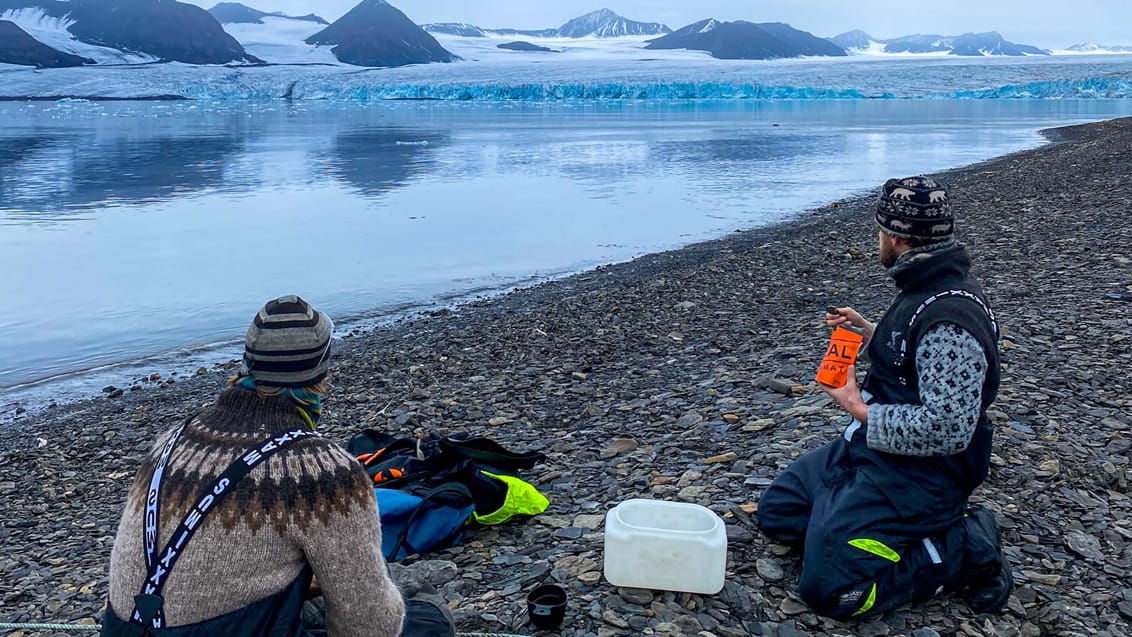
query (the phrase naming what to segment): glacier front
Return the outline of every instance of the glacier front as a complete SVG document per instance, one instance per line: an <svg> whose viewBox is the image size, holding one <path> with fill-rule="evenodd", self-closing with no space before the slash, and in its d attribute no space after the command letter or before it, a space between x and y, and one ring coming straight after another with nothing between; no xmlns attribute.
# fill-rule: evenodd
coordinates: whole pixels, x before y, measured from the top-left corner
<svg viewBox="0 0 1132 637"><path fill-rule="evenodd" d="M763 61L719 61L698 53L682 52L639 52L621 57L555 58L553 53L541 54L538 62L498 54L486 59L388 69L313 65L197 66L178 63L52 70L0 69L0 99L61 99L318 100L368 102L392 100L507 101L540 102L574 100L738 100L919 99L1061 99L1126 98L1132 95L1132 59L1127 56L1094 56L976 59L914 59L830 58Z"/></svg>

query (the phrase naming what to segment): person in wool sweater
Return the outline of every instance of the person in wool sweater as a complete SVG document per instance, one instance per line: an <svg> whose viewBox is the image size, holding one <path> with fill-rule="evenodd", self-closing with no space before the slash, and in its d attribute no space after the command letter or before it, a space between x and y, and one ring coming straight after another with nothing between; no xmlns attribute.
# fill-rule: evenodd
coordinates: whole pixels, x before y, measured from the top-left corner
<svg viewBox="0 0 1132 637"><path fill-rule="evenodd" d="M298 296L286 296L266 303L249 326L242 368L212 405L160 437L130 488L111 555L109 603L104 618L103 636L172 634L179 636L302 635L301 609L314 577L325 601L327 632L336 637L396 637L401 633L406 607L382 557L380 522L370 480L359 464L342 448L315 432L326 390L332 322ZM231 479L231 468L249 468L243 478Z"/></svg>

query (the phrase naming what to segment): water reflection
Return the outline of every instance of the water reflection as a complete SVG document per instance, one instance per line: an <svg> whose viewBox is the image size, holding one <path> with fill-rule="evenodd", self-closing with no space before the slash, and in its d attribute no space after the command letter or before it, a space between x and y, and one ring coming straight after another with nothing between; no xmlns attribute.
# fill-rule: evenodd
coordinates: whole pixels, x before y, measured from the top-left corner
<svg viewBox="0 0 1132 637"><path fill-rule="evenodd" d="M394 189L405 186L415 178L427 174L436 163L438 152L450 142L448 132L397 127L384 128L367 127L340 132L336 136L332 153L325 163L326 173L347 184L366 196L375 197Z"/></svg>
<svg viewBox="0 0 1132 637"><path fill-rule="evenodd" d="M354 127L343 131L337 126L289 134L284 122L272 119L253 127L222 124L219 131L212 127L157 131L137 130L128 119L71 134L34 129L23 135L0 136L0 209L9 222L30 223L83 219L83 212L111 207L147 204L180 198L216 194L245 195L269 186L287 188L329 180L341 182L366 197L375 198L406 185L433 169L438 153L450 143L448 131L402 127Z"/></svg>
<svg viewBox="0 0 1132 637"><path fill-rule="evenodd" d="M960 165L1038 143L1035 129L1075 119L1070 106L944 104L830 102L814 105L672 106L510 107L402 104L353 108L346 105L235 105L96 104L0 106L0 273L0 295L10 306L0 321L0 388L67 372L240 336L248 305L287 291L306 293L336 317L375 316L391 308L605 263L770 221L881 183L887 177ZM1113 113L1127 112L1127 101L1112 105Z"/></svg>
<svg viewBox="0 0 1132 637"><path fill-rule="evenodd" d="M108 139L101 135L35 136L3 139L0 144L0 210L22 213L26 218L41 214L52 220L66 218L68 211L82 211L109 206L152 202L225 186L225 165L234 157L246 152L246 137L242 135L174 136L138 139L123 132ZM228 184L232 186L248 186L252 184Z"/></svg>
<svg viewBox="0 0 1132 637"><path fill-rule="evenodd" d="M841 153L846 140L843 133L836 135L810 132L804 135L790 133L774 134L764 134L738 133L734 131L714 131L705 139L693 140L657 141L650 145L650 161L674 162L681 164L723 163L742 164L761 164L776 163L807 155L819 150L833 154Z"/></svg>
<svg viewBox="0 0 1132 637"><path fill-rule="evenodd" d="M253 184L225 184L225 164L246 151L247 136L241 135L209 135L187 137L166 137L138 140L116 139L109 143L96 144L91 148L74 148L70 166L71 174L70 190L66 195L65 207L81 209L103 205L108 202L142 203L191 194L204 190L224 186L232 187L249 186Z"/></svg>
<svg viewBox="0 0 1132 637"><path fill-rule="evenodd" d="M62 167L50 159L51 149L65 147L66 138L61 136L43 135L31 135L20 137L0 137L0 210L19 210L37 208L31 200L43 197L57 188L59 183L66 181L67 176ZM50 178L49 173L56 177Z"/></svg>
<svg viewBox="0 0 1132 637"><path fill-rule="evenodd" d="M0 137L0 189L9 184L15 185L17 172L14 167L29 157L38 150L52 143L56 138L48 136L30 136L26 137Z"/></svg>

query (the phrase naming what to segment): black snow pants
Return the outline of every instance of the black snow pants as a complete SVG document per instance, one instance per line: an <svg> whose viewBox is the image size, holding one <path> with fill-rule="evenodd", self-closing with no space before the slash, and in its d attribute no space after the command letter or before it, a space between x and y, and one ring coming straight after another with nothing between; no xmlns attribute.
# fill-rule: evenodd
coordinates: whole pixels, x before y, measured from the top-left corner
<svg viewBox="0 0 1132 637"><path fill-rule="evenodd" d="M763 533L775 541L803 546L803 560L800 587L801 599L820 615L839 620L868 619L904 603L924 601L961 578L966 537L963 516L966 494L957 493L954 506L939 507L939 503L924 503L924 515L909 515L908 503L902 502L899 510L886 494L883 473L855 466L847 440L840 438L799 458L773 482L759 501L758 516Z"/></svg>

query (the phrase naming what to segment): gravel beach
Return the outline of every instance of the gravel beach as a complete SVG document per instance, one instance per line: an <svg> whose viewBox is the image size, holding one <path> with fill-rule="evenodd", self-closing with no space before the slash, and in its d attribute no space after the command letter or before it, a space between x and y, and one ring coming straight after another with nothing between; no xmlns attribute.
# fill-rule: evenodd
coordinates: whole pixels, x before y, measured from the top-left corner
<svg viewBox="0 0 1132 637"><path fill-rule="evenodd" d="M977 618L959 599L942 598L859 625L819 619L797 600L799 555L762 537L751 515L764 488L793 458L838 436L847 419L811 382L829 335L821 319L828 305L851 305L876 320L895 292L878 263L871 196L841 201L784 223L614 265L344 339L334 365L334 388L322 429L340 443L365 426L395 432L464 430L494 438L510 448L543 450L550 459L527 475L552 500L549 511L530 520L470 532L463 545L394 569L406 587L435 586L449 601L462 632L536 633L526 620L526 594L545 580L565 584L571 595L562 637L642 635L720 636L881 635L1132 635L1132 465L1132 233L1126 193L1132 172L1132 118L1048 131L1052 145L937 175L957 203L959 231L1004 331L1001 395L990 413L997 427L991 476L974 496L997 514L1018 585L1003 615ZM229 371L216 368L193 378L56 408L1 426L0 622L99 622L105 598L110 550L127 484L157 434L214 398ZM726 518L729 541L727 585L717 597L614 588L601 578L604 514L613 504L636 497L701 503ZM248 299L249 315L265 299Z"/></svg>

